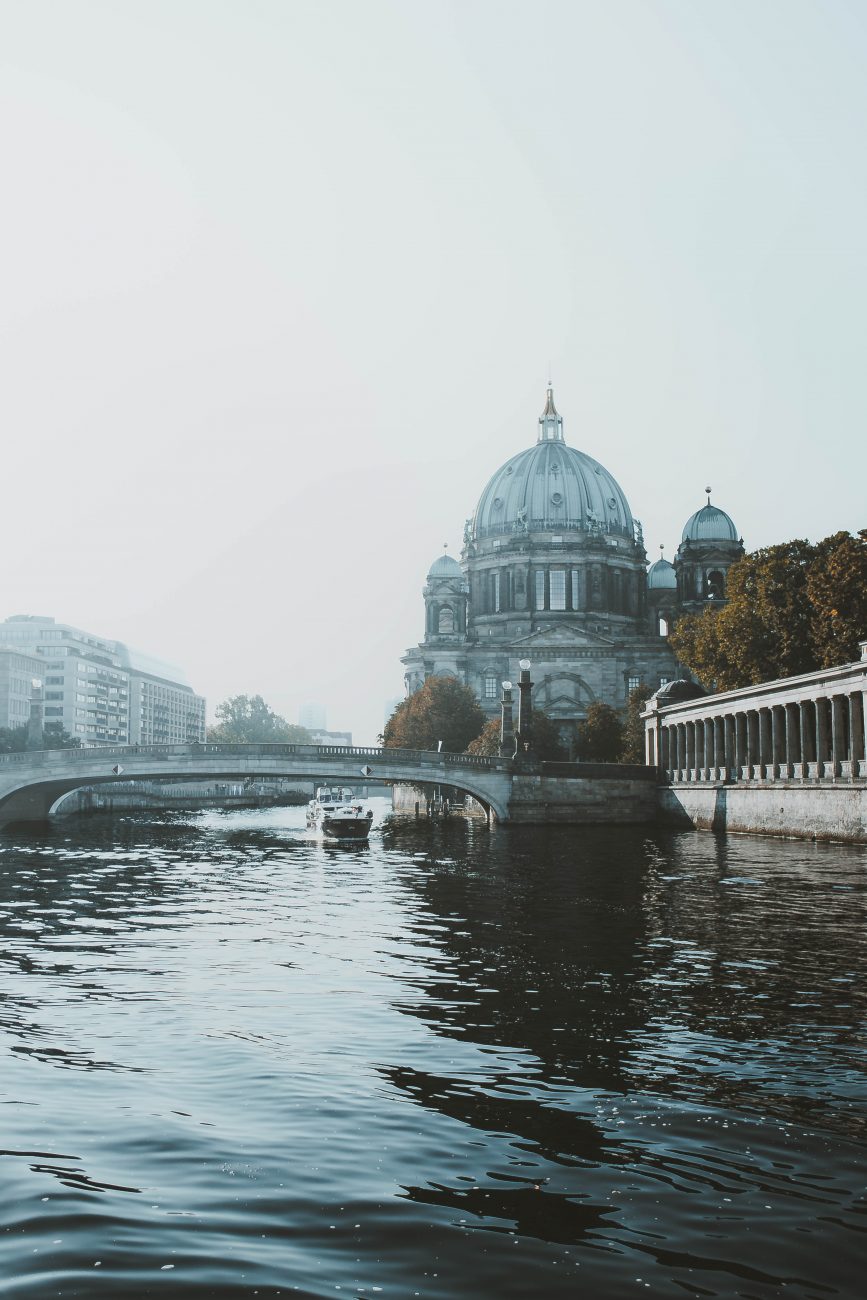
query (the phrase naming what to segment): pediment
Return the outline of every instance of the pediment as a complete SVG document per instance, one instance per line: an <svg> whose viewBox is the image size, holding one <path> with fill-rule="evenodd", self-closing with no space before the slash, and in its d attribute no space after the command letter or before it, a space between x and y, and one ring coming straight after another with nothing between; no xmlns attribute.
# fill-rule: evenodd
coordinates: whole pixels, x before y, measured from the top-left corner
<svg viewBox="0 0 867 1300"><path fill-rule="evenodd" d="M593 649L612 648L618 643L609 637L582 629L566 626L559 627L545 628L517 640L513 643L516 653L519 648L529 650L559 649L566 647L574 649Z"/></svg>

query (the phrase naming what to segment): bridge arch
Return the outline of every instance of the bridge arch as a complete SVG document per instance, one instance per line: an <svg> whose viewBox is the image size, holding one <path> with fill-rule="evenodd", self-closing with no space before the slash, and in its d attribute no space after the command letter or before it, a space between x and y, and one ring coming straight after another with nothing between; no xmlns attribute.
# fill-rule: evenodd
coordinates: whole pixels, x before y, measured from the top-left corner
<svg viewBox="0 0 867 1300"><path fill-rule="evenodd" d="M82 786L134 780L241 780L251 777L285 777L303 780L338 781L355 786L363 781L449 785L474 797L500 820L507 820L511 790L511 763L502 759L421 751L306 745L194 745L97 747L82 749L40 751L0 756L0 827L15 821L46 821L51 809L64 794Z"/></svg>

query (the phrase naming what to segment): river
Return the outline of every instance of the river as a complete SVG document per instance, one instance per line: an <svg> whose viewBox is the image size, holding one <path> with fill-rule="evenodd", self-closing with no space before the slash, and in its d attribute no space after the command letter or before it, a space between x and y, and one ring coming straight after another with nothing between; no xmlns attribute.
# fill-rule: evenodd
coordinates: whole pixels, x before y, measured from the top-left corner
<svg viewBox="0 0 867 1300"><path fill-rule="evenodd" d="M24 1298L325 1297L528 1300L538 1297L860 1297L867 1259L867 1035L867 852L865 848L637 829L511 828L387 817L383 803L368 847L333 847L306 838L302 809L82 819L0 835L0 1295Z"/></svg>

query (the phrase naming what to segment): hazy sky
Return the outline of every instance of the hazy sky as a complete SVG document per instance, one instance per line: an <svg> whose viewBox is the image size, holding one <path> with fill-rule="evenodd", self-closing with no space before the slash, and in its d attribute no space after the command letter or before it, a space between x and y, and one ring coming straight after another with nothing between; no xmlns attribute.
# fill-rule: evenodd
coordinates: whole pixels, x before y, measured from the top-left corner
<svg viewBox="0 0 867 1300"><path fill-rule="evenodd" d="M228 694L260 692L291 720L305 698L326 703L329 723L368 743L382 727L384 701L402 693L401 652L422 635L424 575L445 541L458 554L464 522L497 465L534 440L550 364L568 441L601 460L623 486L652 553L664 541L669 559L708 482L750 547L866 525L867 7L859 0L643 0L402 0L0 0L0 404L2 471L0 614L45 613L177 661L212 707Z"/></svg>

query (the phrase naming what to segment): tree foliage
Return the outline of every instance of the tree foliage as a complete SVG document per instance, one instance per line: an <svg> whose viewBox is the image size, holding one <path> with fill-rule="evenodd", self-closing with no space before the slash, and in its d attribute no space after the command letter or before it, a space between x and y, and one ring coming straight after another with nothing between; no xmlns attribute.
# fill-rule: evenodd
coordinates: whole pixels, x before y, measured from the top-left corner
<svg viewBox="0 0 867 1300"><path fill-rule="evenodd" d="M534 709L532 721L533 733L533 756L543 761L565 761L568 756L555 723L541 710ZM500 738L500 719L494 718L486 722L481 734L467 746L467 753L486 756L495 756L499 754Z"/></svg>
<svg viewBox="0 0 867 1300"><path fill-rule="evenodd" d="M646 701L653 693L653 689L641 683L629 693L623 725L623 741L619 761L626 763L643 764L645 760L645 728L640 715Z"/></svg>
<svg viewBox="0 0 867 1300"><path fill-rule="evenodd" d="M309 743L311 738L308 729L287 722L284 718L274 712L261 696L238 695L221 702L214 711L219 723L207 730L207 739L214 743L277 743L300 744Z"/></svg>
<svg viewBox="0 0 867 1300"><path fill-rule="evenodd" d="M588 706L586 719L578 725L578 761L615 762L620 760L624 743L624 724L618 711L611 706L599 701L595 701Z"/></svg>
<svg viewBox="0 0 867 1300"><path fill-rule="evenodd" d="M46 749L80 748L81 741L67 732L59 721L52 721L44 725L42 741L37 748ZM24 752L31 748L28 742L28 725L24 724L14 728L0 728L0 753L15 753Z"/></svg>
<svg viewBox="0 0 867 1300"><path fill-rule="evenodd" d="M680 618L670 636L671 645L679 658L709 690L735 689L779 677L787 677L857 659L858 641L867 637L867 529L855 535L839 532L814 545L800 539L758 550L745 556L728 571L727 605Z"/></svg>
<svg viewBox="0 0 867 1300"><path fill-rule="evenodd" d="M68 733L59 721L44 723L42 748L47 749L58 749L81 748L81 740Z"/></svg>
<svg viewBox="0 0 867 1300"><path fill-rule="evenodd" d="M435 676L427 679L422 687L397 705L386 723L381 739L384 747L429 750L436 750L441 740L444 752L464 753L468 746L481 732L485 723L485 716L472 690L453 677Z"/></svg>

